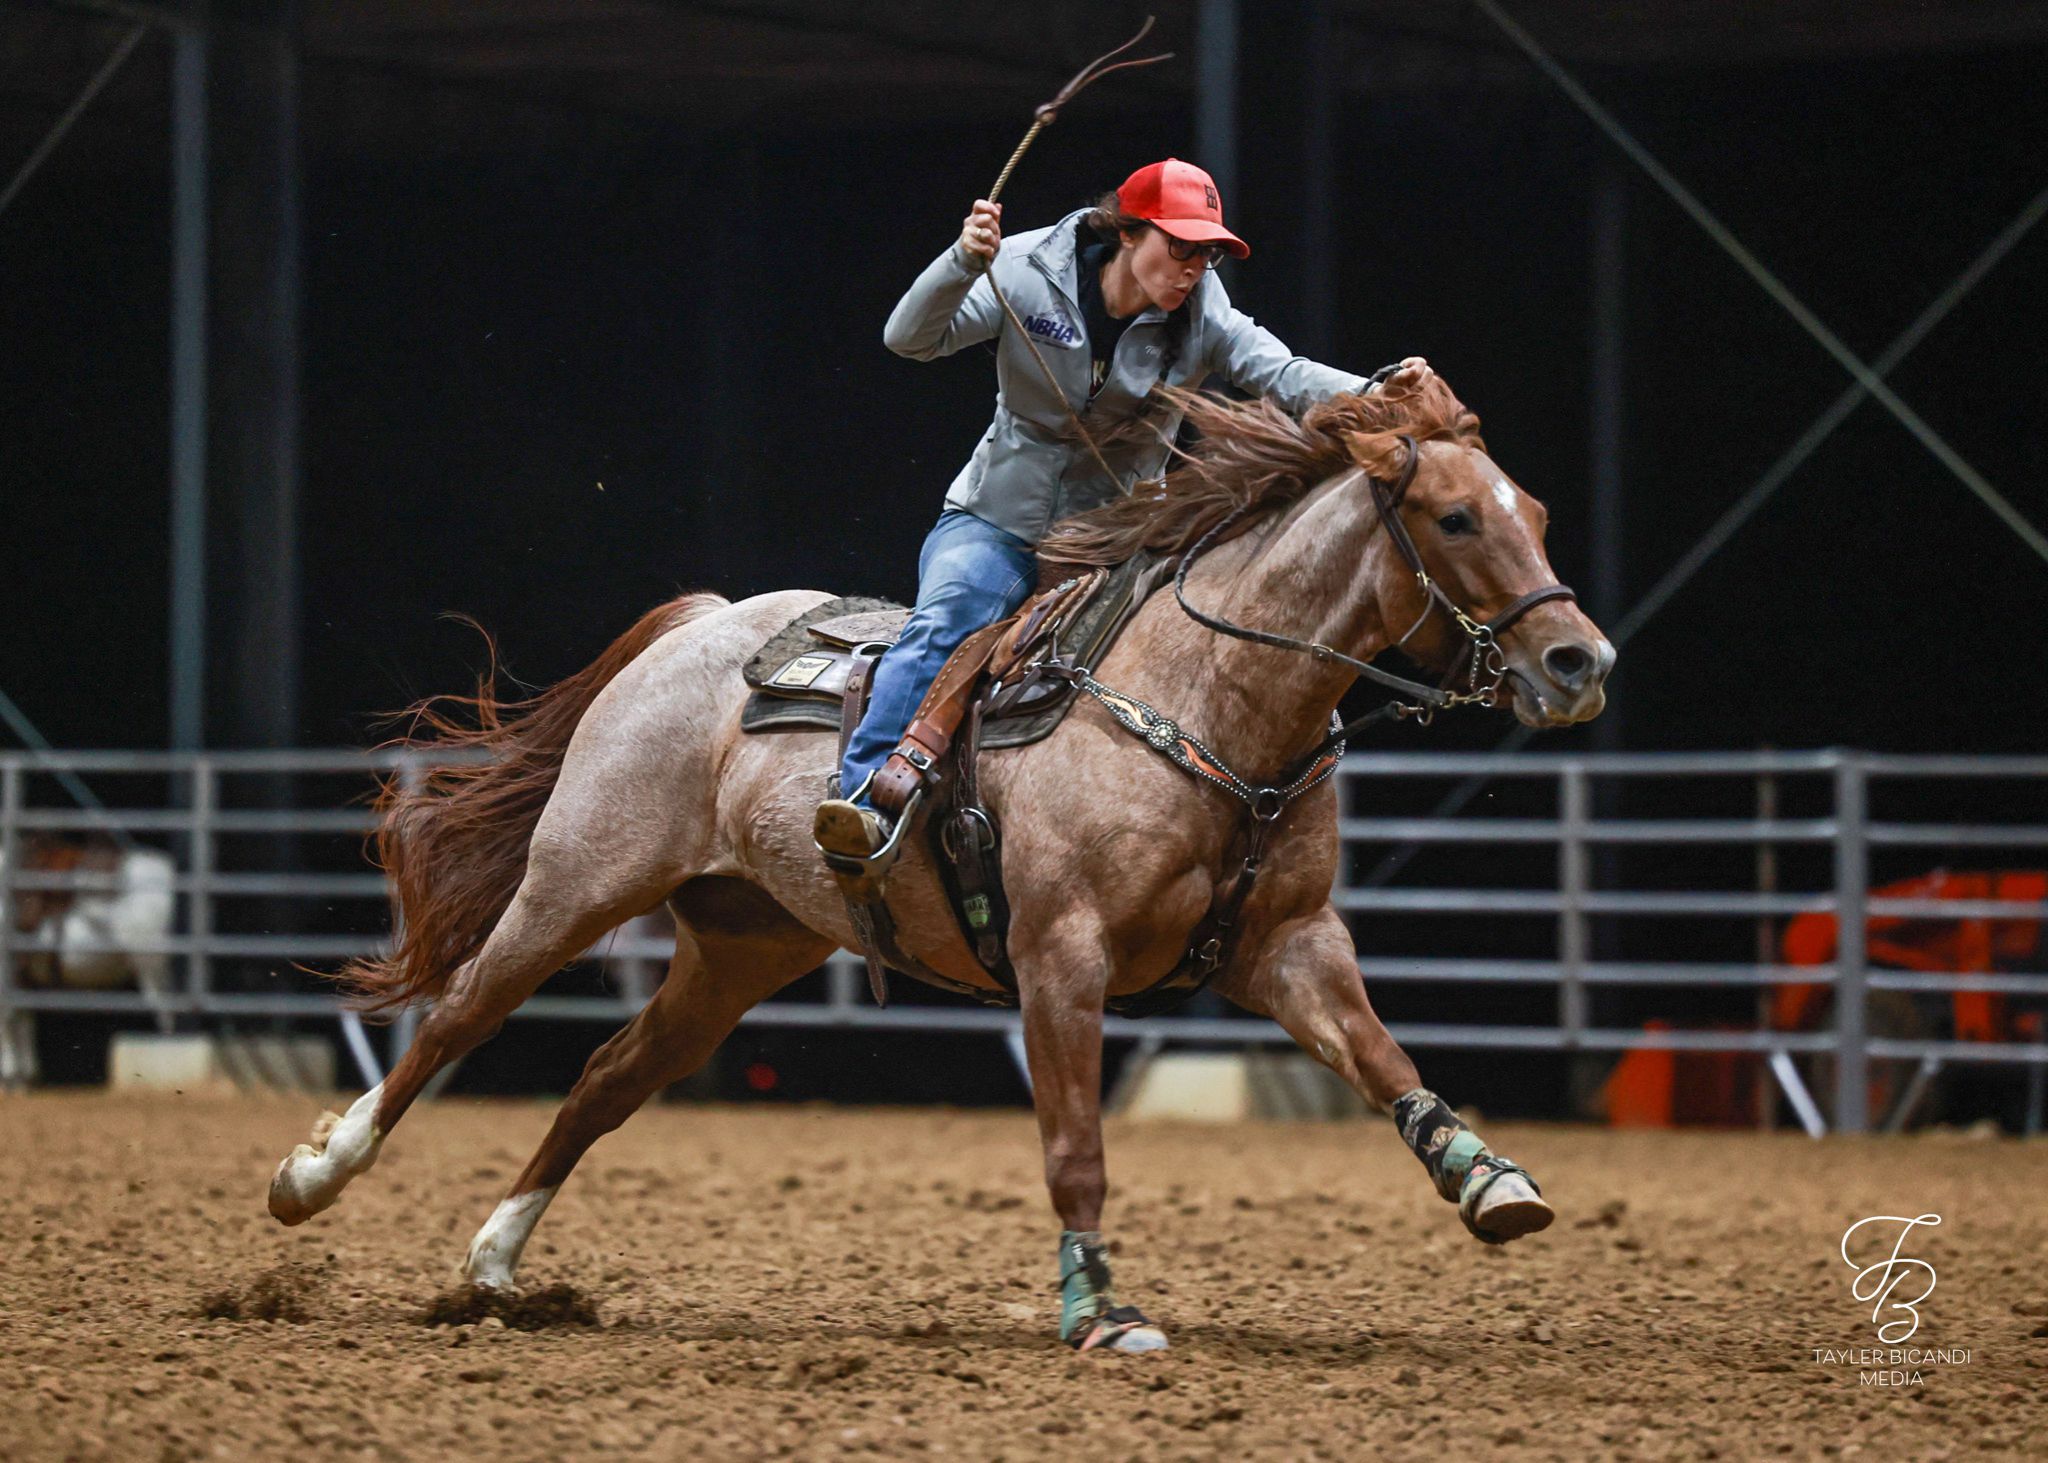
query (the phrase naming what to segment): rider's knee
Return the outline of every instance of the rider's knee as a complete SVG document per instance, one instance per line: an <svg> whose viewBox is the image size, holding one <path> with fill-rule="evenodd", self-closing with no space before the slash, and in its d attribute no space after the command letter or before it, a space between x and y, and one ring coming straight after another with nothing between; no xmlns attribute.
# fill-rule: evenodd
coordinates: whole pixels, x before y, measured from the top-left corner
<svg viewBox="0 0 2048 1463"><path fill-rule="evenodd" d="M926 565L920 581L919 607L988 606L991 619L1004 612L1009 601L1019 598L1027 578L1009 556L978 545L963 545L940 552Z"/></svg>

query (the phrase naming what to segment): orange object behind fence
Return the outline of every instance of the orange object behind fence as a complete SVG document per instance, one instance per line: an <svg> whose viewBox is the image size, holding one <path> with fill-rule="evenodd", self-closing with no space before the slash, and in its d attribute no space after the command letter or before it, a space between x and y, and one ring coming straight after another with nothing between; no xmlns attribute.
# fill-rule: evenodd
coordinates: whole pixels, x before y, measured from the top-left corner
<svg viewBox="0 0 2048 1463"><path fill-rule="evenodd" d="M1760 1057L1754 1052L1638 1048L1625 1053L1601 1088L1600 1105L1609 1124L1617 1127L1744 1126L1756 1123ZM1645 1021L1645 1031L1669 1031L1675 1028L1666 1020Z"/></svg>
<svg viewBox="0 0 2048 1463"><path fill-rule="evenodd" d="M1952 919L1875 915L1867 921L1867 951L1869 962L1900 969L1939 973L1986 974L2024 964L2040 950L2042 919L2022 917L1967 917ZM1937 871L1872 889L1872 897L1953 900L2048 901L2048 870L2006 870L1971 872ZM1950 995L1955 1040L2000 1041L2012 1035L2007 998L1997 993L1960 991ZM1809 913L1790 921L1781 938L1782 958L1786 964L1819 966L1834 962L1839 928L1833 914ZM1821 1024L1829 986L1795 982L1776 986L1771 1005L1771 1028L1789 1031L1813 1029Z"/></svg>
<svg viewBox="0 0 2048 1463"><path fill-rule="evenodd" d="M1743 1124L1756 1121L1758 1057L1754 1053L1677 1051L1644 1048L1625 1053L1601 1089L1600 1104L1610 1125L1621 1127L1667 1127L1696 1124ZM1867 958L1872 965L1933 973L1984 974L2024 967L2042 951L2041 917L1932 917L1872 916L1867 923ZM1973 872L1937 871L1872 889L1872 898L2048 902L2048 870L2005 870ZM2007 997L1993 992L1957 991L1949 995L1955 1040L1988 1042L2037 1039L2042 1024L2033 1014L2014 1015ZM1780 943L1785 964L1816 967L1832 964L1837 954L1838 924L1834 914L1814 913L1798 916L1785 927ZM1789 981L1773 988L1768 1025L1778 1031L1815 1030L1827 1020L1830 985ZM1673 1030L1670 1021L1645 1021L1646 1031Z"/></svg>

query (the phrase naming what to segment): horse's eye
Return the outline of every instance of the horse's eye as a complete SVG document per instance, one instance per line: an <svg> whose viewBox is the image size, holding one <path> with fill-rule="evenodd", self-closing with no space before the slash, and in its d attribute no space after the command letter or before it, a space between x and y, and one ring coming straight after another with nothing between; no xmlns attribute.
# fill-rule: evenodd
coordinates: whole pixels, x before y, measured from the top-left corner
<svg viewBox="0 0 2048 1463"><path fill-rule="evenodd" d="M1474 527L1472 520L1463 510L1449 512L1439 519L1439 528L1448 536L1456 536L1472 532Z"/></svg>

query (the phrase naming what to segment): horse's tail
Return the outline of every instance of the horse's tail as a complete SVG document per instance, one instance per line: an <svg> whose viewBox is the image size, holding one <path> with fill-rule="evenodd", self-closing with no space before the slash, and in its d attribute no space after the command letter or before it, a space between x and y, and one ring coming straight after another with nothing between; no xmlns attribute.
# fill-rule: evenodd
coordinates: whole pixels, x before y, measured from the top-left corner
<svg viewBox="0 0 2048 1463"><path fill-rule="evenodd" d="M716 593L687 594L646 614L586 668L525 701L502 702L497 698L495 647L484 635L492 656L473 696L428 697L401 715L409 730L391 746L478 754L451 764L404 769L384 779L375 803L379 818L372 856L391 881L397 939L388 956L354 960L336 976L355 1008L388 1012L442 990L455 970L478 951L509 905L524 875L530 838L555 786L573 731L602 689L664 634L729 603Z"/></svg>

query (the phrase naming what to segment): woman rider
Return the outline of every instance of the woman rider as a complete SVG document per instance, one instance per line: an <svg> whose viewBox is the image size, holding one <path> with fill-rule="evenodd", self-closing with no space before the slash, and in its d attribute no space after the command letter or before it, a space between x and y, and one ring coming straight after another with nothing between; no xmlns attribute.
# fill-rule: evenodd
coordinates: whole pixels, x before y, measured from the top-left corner
<svg viewBox="0 0 2048 1463"><path fill-rule="evenodd" d="M956 243L925 269L894 309L883 334L891 351L928 361L979 342L997 339L998 400L994 420L954 482L920 554L918 598L900 638L873 667L871 699L841 763L839 796L819 806L814 834L822 850L864 858L885 843L890 826L865 798L867 779L887 760L948 656L971 633L1012 613L1037 586L1036 546L1056 520L1104 504L1142 478L1161 476L1180 415L1147 398L1158 383L1197 387L1212 373L1246 393L1267 397L1296 415L1324 397L1376 389L1370 379L1307 361L1233 306L1213 269L1225 254L1243 260L1250 248L1224 226L1216 185L1204 169L1172 158L1137 170L1113 193L1046 228L1002 240L999 205L977 200ZM1102 455L1077 438L1067 412L995 297L992 273ZM1411 356L1395 379L1404 388L1419 381L1427 364ZM1157 432L1118 431L1149 412Z"/></svg>

